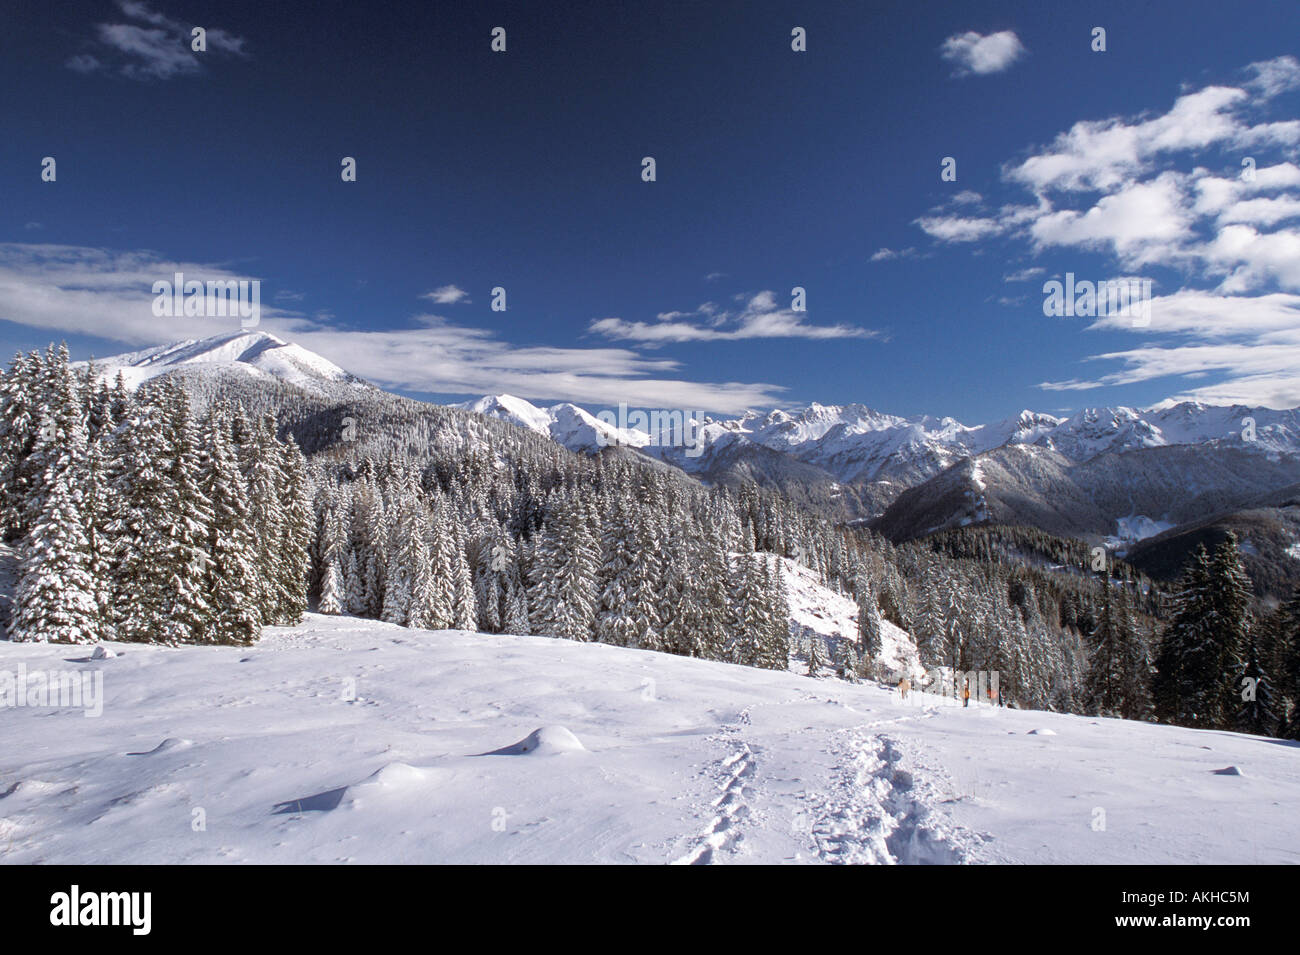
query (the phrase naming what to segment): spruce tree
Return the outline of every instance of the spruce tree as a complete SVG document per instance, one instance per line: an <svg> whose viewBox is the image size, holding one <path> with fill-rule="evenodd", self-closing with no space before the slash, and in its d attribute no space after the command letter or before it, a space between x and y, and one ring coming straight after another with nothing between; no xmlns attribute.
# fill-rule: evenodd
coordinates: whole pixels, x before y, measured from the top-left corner
<svg viewBox="0 0 1300 955"><path fill-rule="evenodd" d="M1153 695L1156 715L1160 722L1192 726L1199 693L1192 668L1192 650L1208 641L1210 558L1203 544L1196 549L1184 570L1173 604L1173 616L1163 633L1155 664L1156 672L1153 682Z"/></svg>
<svg viewBox="0 0 1300 955"><path fill-rule="evenodd" d="M100 638L100 609L96 601L95 582L90 572L90 550L86 537L79 493L74 484L76 477L74 461L67 454L61 462L51 461L43 485L46 491L42 507L23 545L14 621L11 627L11 640L23 642L94 643Z"/></svg>
<svg viewBox="0 0 1300 955"><path fill-rule="evenodd" d="M860 654L863 661L868 662L873 661L879 657L883 649L882 634L879 615L874 598L864 584L859 590L857 623Z"/></svg>
<svg viewBox="0 0 1300 955"><path fill-rule="evenodd" d="M822 638L817 633L809 633L809 648L807 660L807 676L818 677L821 669L825 664L821 648Z"/></svg>
<svg viewBox="0 0 1300 955"><path fill-rule="evenodd" d="M1112 588L1109 579L1102 579L1101 584L1101 610L1092 635L1093 646L1085 686L1085 704L1091 714L1103 716L1119 716L1123 702L1123 648L1113 609Z"/></svg>
<svg viewBox="0 0 1300 955"><path fill-rule="evenodd" d="M292 625L301 621L307 605L307 592L310 567L310 551L313 534L312 510L307 486L306 467L303 456L292 434L278 448L280 455L280 490L283 519L280 525L280 538L277 544L278 555L277 565L278 575L275 581L276 620L281 624Z"/></svg>
<svg viewBox="0 0 1300 955"><path fill-rule="evenodd" d="M857 674L858 660L854 644L845 638L836 642L836 669L839 677L849 682L857 682Z"/></svg>
<svg viewBox="0 0 1300 955"><path fill-rule="evenodd" d="M249 521L249 507L247 496L230 441L226 424L217 414L209 418L204 435L205 450L199 472L199 488L209 504L211 516L206 543L208 562L204 591L205 599L213 614L213 640L220 643L249 644L256 640L261 629L255 601L258 585L257 549Z"/></svg>
<svg viewBox="0 0 1300 955"><path fill-rule="evenodd" d="M114 504L109 530L113 540L112 610L117 639L140 642L160 642L165 640L172 595L171 578L177 556L174 543L160 521L161 508L172 505L173 491L158 452L166 444L157 408L147 403L138 403L131 417L114 431L107 458Z"/></svg>

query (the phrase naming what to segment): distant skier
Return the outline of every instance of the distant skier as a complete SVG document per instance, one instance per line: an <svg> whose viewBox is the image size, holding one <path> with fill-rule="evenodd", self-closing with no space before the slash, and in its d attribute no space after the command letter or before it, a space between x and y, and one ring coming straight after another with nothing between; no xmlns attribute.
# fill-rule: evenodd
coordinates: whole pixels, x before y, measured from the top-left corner
<svg viewBox="0 0 1300 955"><path fill-rule="evenodd" d="M903 676L898 683L898 688L900 692L902 700L906 700L909 691L911 687L910 682L906 676Z"/></svg>
<svg viewBox="0 0 1300 955"><path fill-rule="evenodd" d="M970 692L969 681L968 679L964 682L963 693L963 707L969 707Z"/></svg>

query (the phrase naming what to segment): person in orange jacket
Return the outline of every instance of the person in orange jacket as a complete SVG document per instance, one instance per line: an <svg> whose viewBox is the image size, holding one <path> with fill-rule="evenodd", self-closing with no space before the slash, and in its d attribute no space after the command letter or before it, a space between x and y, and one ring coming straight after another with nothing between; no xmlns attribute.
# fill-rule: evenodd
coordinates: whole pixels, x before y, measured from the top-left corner
<svg viewBox="0 0 1300 955"><path fill-rule="evenodd" d="M964 684L963 693L963 706L968 708L969 704L970 694L969 680L967 679Z"/></svg>

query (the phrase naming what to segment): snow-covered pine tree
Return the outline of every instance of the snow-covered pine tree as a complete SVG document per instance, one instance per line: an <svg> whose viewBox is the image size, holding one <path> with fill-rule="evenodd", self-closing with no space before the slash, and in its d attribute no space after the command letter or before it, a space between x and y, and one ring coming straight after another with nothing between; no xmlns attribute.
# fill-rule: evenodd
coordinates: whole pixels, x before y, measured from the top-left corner
<svg viewBox="0 0 1300 955"><path fill-rule="evenodd" d="M1109 716L1119 715L1123 700L1123 652L1114 614L1112 589L1109 579L1103 579L1100 584L1101 590L1100 599L1101 611L1092 634L1092 652L1085 687L1085 704L1092 715Z"/></svg>
<svg viewBox="0 0 1300 955"><path fill-rule="evenodd" d="M1235 684L1240 694L1233 717L1234 727L1241 732L1266 736L1281 736L1285 729L1280 700L1275 688L1273 675L1266 665L1273 656L1270 636L1262 621L1250 627L1245 639L1241 663L1235 676Z"/></svg>
<svg viewBox="0 0 1300 955"><path fill-rule="evenodd" d="M526 635L530 633L528 600L524 586L513 578L508 581L505 596L505 613L503 621L503 632L518 635Z"/></svg>
<svg viewBox="0 0 1300 955"><path fill-rule="evenodd" d="M101 430L99 437L88 445L78 481L81 493L81 508L86 534L88 554L87 569L90 575L100 623L101 639L111 639L113 615L111 603L114 544L109 528L113 506L109 491L109 478L103 449L109 438L109 432Z"/></svg>
<svg viewBox="0 0 1300 955"><path fill-rule="evenodd" d="M584 642L592 639L596 612L596 546L580 502L567 497L555 504L546 528L538 541L530 577L535 592L529 595L534 614L533 631Z"/></svg>
<svg viewBox="0 0 1300 955"><path fill-rule="evenodd" d="M381 618L385 622L405 626L411 625L413 609L417 618L423 621L425 608L414 608L415 586L422 567L428 562L426 534L423 511L419 508L411 489L405 486L395 501L392 511L394 515L387 544L387 582Z"/></svg>
<svg viewBox="0 0 1300 955"><path fill-rule="evenodd" d="M249 507L246 490L228 435L228 426L220 413L211 413L204 429L204 450L199 469L199 488L209 503L211 516L206 543L208 559L204 596L213 614L213 641L227 644L250 644L259 637L260 621L255 602L260 572L257 562L257 548L249 522Z"/></svg>
<svg viewBox="0 0 1300 955"><path fill-rule="evenodd" d="M327 497L322 505L319 540L316 550L320 567L319 575L320 585L318 608L320 613L336 615L345 613L347 598L346 567L348 534L344 523L343 508L337 497Z"/></svg>
<svg viewBox="0 0 1300 955"><path fill-rule="evenodd" d="M474 631L478 616L477 602L463 544L458 535L453 539L452 570L453 592L452 602L453 612L453 628Z"/></svg>
<svg viewBox="0 0 1300 955"><path fill-rule="evenodd" d="M1207 719L1214 721L1208 725L1230 729L1242 702L1240 681L1236 678L1241 672L1252 626L1252 586L1243 566L1236 536L1230 531L1212 554L1210 567L1213 616L1210 621L1213 638L1204 655L1204 672L1215 676L1207 697Z"/></svg>
<svg viewBox="0 0 1300 955"><path fill-rule="evenodd" d="M0 381L0 537L7 541L16 541L22 537L34 462L28 461L37 435L37 385L40 374L40 360L36 351L28 355L17 353Z"/></svg>
<svg viewBox="0 0 1300 955"><path fill-rule="evenodd" d="M634 638L633 612L631 590L635 542L629 502L618 499L606 513L601 534L601 564L597 573L597 586L599 590L599 601L596 614L595 634L597 641L618 646L631 646Z"/></svg>
<svg viewBox="0 0 1300 955"><path fill-rule="evenodd" d="M471 563L476 602L479 614L478 629L483 632L501 633L504 614L505 583L511 566L515 560L513 542L500 526L494 523L490 526L481 526L474 535L471 551Z"/></svg>
<svg viewBox="0 0 1300 955"><path fill-rule="evenodd" d="M289 434L283 444L279 444L282 512L281 537L277 543L279 576L276 582L277 621L283 625L292 625L301 621L307 605L307 591L310 568L310 548L314 534L311 502L307 484L305 460L293 436Z"/></svg>
<svg viewBox="0 0 1300 955"><path fill-rule="evenodd" d="M1195 682L1197 675L1191 668L1193 649L1208 642L1210 557L1203 544L1196 549L1184 570L1173 604L1173 617L1163 632L1155 664L1156 674L1153 684L1153 695L1156 715L1161 722L1193 726L1200 691Z"/></svg>
<svg viewBox="0 0 1300 955"><path fill-rule="evenodd" d="M914 633L922 665L928 668L947 664L950 656L950 648L947 637L947 631L942 611L934 590L933 578L927 577L921 583L922 590L920 607L914 623Z"/></svg>
<svg viewBox="0 0 1300 955"><path fill-rule="evenodd" d="M858 660L854 645L850 640L842 639L836 642L836 657L835 662L837 674L840 678L849 682L857 682L858 678L857 674Z"/></svg>
<svg viewBox="0 0 1300 955"><path fill-rule="evenodd" d="M762 657L762 643L771 623L760 564L762 558L745 553L736 556L733 578L732 601L734 617L733 628L727 646L727 654L731 662L751 666L758 666Z"/></svg>
<svg viewBox="0 0 1300 955"><path fill-rule="evenodd" d="M59 461L51 460L42 484L45 489L42 508L24 542L11 639L21 642L92 643L100 639L100 621L95 582L89 570L90 557L79 493L76 488L77 464L72 452Z"/></svg>
<svg viewBox="0 0 1300 955"><path fill-rule="evenodd" d="M1126 589L1122 593L1116 609L1116 619L1120 650L1122 701L1119 715L1128 720L1150 720L1153 714L1151 687L1153 670L1149 645L1134 618L1132 601Z"/></svg>
<svg viewBox="0 0 1300 955"><path fill-rule="evenodd" d="M1283 714L1284 720L1283 735L1290 740L1300 740L1300 586L1289 601L1277 609L1277 632L1274 664L1287 708Z"/></svg>
<svg viewBox="0 0 1300 955"><path fill-rule="evenodd" d="M821 669L825 666L825 662L822 647L822 637L815 633L809 633L808 641L809 645L806 675L819 678Z"/></svg>
<svg viewBox="0 0 1300 955"><path fill-rule="evenodd" d="M287 482L281 470L281 457L275 437L274 419L267 415L253 428L239 408L232 423L232 430L246 485L250 511L249 524L255 535L258 571L255 595L255 605L261 624L276 624L281 618L283 593L282 584L289 570L282 563L286 515L282 492Z"/></svg>
<svg viewBox="0 0 1300 955"><path fill-rule="evenodd" d="M46 481L61 469L61 460L69 447L75 445L79 456L86 443L85 421L77 383L70 367L67 346L63 344L56 350L52 345L47 351L39 370L38 401L34 408L34 432L30 452L21 464L20 485L25 498L25 512L19 516L21 529L29 528L43 509Z"/></svg>
<svg viewBox="0 0 1300 955"><path fill-rule="evenodd" d="M155 503L157 530L165 540L164 559L151 570L165 580L162 640L170 644L206 642L214 639L216 609L209 604L205 591L210 559L207 548L212 520L211 504L200 487L198 439L187 393L173 378L163 378L157 398L163 442L159 450L164 463L163 494Z"/></svg>
<svg viewBox="0 0 1300 955"><path fill-rule="evenodd" d="M767 623L762 639L759 666L776 670L786 670L789 666L790 613L780 569L781 558L774 557L763 561L764 570L763 593Z"/></svg>
<svg viewBox="0 0 1300 955"><path fill-rule="evenodd" d="M177 549L160 521L160 508L173 505L174 493L160 453L166 444L160 419L161 410L146 402L137 402L130 418L114 431L105 457L114 505L108 528L113 541L112 608L117 639L139 642L162 642L165 638L172 601L170 564L178 558Z"/></svg>
<svg viewBox="0 0 1300 955"><path fill-rule="evenodd" d="M858 589L857 602L858 607L857 622L860 655L864 661L869 662L876 660L883 650L882 632L879 613L870 590L863 581Z"/></svg>
<svg viewBox="0 0 1300 955"><path fill-rule="evenodd" d="M661 558L662 540L650 516L643 516L636 524L634 530L634 550L632 562L628 570L629 582L628 593L631 633L628 645L651 650L662 650L666 646L661 630L662 624L658 604L661 598L663 570Z"/></svg>
<svg viewBox="0 0 1300 955"><path fill-rule="evenodd" d="M365 588L361 576L355 549L348 546L344 574L344 592L341 601L344 612L351 615L360 616L366 614L365 595Z"/></svg>
<svg viewBox="0 0 1300 955"><path fill-rule="evenodd" d="M434 500L429 519L427 575L423 575L419 581L418 594L421 624L425 629L451 629L455 624L455 612L456 591L453 519L446 501L440 496Z"/></svg>
<svg viewBox="0 0 1300 955"><path fill-rule="evenodd" d="M1250 584L1240 560L1236 537L1230 532L1210 556L1201 545L1191 559L1176 599L1174 617L1165 633L1157 660L1155 695L1157 712L1162 721L1203 728L1229 728L1237 711L1240 690L1233 681L1240 668L1250 624Z"/></svg>

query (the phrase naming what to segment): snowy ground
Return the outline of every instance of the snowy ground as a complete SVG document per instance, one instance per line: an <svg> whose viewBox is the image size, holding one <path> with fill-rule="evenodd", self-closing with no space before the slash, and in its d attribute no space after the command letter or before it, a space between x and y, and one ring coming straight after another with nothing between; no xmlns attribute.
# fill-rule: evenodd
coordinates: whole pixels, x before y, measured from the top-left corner
<svg viewBox="0 0 1300 955"><path fill-rule="evenodd" d="M17 707L0 713L0 859L9 863L586 862L1175 862L1300 862L1300 823L1294 811L1300 752L1294 745L1250 737L1018 711L903 703L887 690L631 650L547 639L414 631L368 621L313 615L300 627L270 629L256 649L118 646L118 657L93 661L85 648L0 643L0 670L101 670L105 704L97 719L71 709ZM583 748L558 728L510 750L541 727L566 727Z"/></svg>
<svg viewBox="0 0 1300 955"><path fill-rule="evenodd" d="M858 643L857 602L822 585L815 572L793 560L764 553L760 558L770 564L774 561L779 569L793 630L802 632L804 639L810 633L819 635L827 646L826 659L831 660L833 641L844 639ZM880 619L881 649L876 658L886 672L910 675L914 680L923 677L925 671L920 663L915 644L908 633L887 620Z"/></svg>

